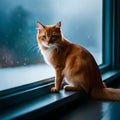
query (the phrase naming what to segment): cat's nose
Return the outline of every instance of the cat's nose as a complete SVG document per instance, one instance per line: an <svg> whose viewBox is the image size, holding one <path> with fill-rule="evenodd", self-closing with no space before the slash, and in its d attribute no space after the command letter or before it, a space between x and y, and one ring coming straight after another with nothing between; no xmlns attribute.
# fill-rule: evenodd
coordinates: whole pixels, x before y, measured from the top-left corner
<svg viewBox="0 0 120 120"><path fill-rule="evenodd" d="M50 43L48 39L45 40L46 44L49 44Z"/></svg>
<svg viewBox="0 0 120 120"><path fill-rule="evenodd" d="M48 45L52 42L48 41Z"/></svg>

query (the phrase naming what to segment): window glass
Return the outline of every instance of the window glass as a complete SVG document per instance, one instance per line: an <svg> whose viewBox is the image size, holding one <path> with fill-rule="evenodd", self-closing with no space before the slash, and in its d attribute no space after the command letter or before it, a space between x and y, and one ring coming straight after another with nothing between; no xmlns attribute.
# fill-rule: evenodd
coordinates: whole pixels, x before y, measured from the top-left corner
<svg viewBox="0 0 120 120"><path fill-rule="evenodd" d="M54 76L54 71L50 67L45 64L42 56L37 46L36 35L36 26L35 22L38 20L44 24L54 24L58 22L58 21L62 21L62 31L65 37L74 42L80 44L86 48L92 53L96 60L99 65L102 64L102 0L0 0L0 90L2 90L21 85L33 82Z"/></svg>

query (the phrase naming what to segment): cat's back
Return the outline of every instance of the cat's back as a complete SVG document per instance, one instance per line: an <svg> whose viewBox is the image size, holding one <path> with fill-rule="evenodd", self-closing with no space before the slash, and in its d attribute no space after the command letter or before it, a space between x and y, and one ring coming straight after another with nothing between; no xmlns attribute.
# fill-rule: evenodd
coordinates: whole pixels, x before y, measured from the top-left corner
<svg viewBox="0 0 120 120"><path fill-rule="evenodd" d="M87 69L92 69L94 68L93 72L95 69L95 72L98 68L97 64L94 58L90 52L86 49L80 45L72 43L71 42L71 47L69 48L71 48L66 60L66 62L65 69L69 71L69 70L73 72L84 71L90 71Z"/></svg>
<svg viewBox="0 0 120 120"><path fill-rule="evenodd" d="M80 57L82 59L80 60L94 59L91 53L85 48L78 44L72 43L71 45L71 49L70 56Z"/></svg>

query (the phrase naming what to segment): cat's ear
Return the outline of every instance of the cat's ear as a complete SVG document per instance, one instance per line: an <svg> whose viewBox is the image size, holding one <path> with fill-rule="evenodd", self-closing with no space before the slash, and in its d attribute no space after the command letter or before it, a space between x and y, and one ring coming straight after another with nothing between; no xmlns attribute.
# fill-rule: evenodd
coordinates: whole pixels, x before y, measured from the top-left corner
<svg viewBox="0 0 120 120"><path fill-rule="evenodd" d="M45 28L45 26L38 21L37 20L36 25L38 30L41 30Z"/></svg>
<svg viewBox="0 0 120 120"><path fill-rule="evenodd" d="M60 28L61 26L61 21L59 21L59 22L55 24L56 29L57 28Z"/></svg>

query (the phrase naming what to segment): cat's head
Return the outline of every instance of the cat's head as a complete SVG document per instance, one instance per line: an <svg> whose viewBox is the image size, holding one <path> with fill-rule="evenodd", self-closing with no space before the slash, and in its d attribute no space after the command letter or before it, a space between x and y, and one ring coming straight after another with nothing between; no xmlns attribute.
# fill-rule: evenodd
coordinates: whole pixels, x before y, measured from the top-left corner
<svg viewBox="0 0 120 120"><path fill-rule="evenodd" d="M61 22L56 23L58 24L52 25L44 25L39 22L36 22L37 27L38 31L37 36L38 44L41 46L45 46L43 47L49 48L55 46L57 46L60 42L62 38L60 27L61 27Z"/></svg>

